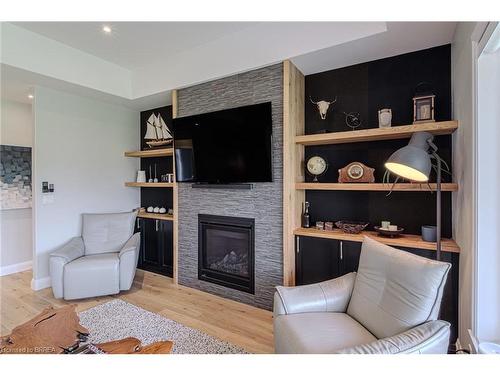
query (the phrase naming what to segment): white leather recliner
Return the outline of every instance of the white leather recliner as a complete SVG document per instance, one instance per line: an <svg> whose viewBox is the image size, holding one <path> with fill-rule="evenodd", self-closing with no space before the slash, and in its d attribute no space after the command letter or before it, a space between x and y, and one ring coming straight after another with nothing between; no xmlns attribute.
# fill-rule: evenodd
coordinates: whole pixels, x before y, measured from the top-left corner
<svg viewBox="0 0 500 375"><path fill-rule="evenodd" d="M278 287L274 297L274 332L276 353L360 353L383 354L410 353L447 353L450 333L450 323L438 320L443 290L451 264L435 261L384 245L365 236L362 248L358 271L325 282L297 287Z"/></svg>
<svg viewBox="0 0 500 375"><path fill-rule="evenodd" d="M67 300L93 297L97 296L117 294L122 290L129 290L131 286L135 275L140 246L140 233L133 234L137 211L131 212L104 214L83 214L82 236L73 238L69 242L50 254L49 263L52 288L55 298L63 298Z"/></svg>

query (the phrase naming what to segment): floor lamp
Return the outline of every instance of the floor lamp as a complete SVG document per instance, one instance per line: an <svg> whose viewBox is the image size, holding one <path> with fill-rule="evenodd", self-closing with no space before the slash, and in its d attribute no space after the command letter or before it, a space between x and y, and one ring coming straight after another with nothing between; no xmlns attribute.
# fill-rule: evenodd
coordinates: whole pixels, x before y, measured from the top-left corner
<svg viewBox="0 0 500 375"><path fill-rule="evenodd" d="M437 179L436 183L437 187L436 208L436 234L437 238L436 257L439 261L441 257L441 174L442 168L441 163L441 159L436 153L437 147L433 142L433 135L427 132L418 132L413 134L407 146L402 147L391 155L385 164L386 169L398 176L415 182L428 183L432 167L431 159L434 158L437 163Z"/></svg>

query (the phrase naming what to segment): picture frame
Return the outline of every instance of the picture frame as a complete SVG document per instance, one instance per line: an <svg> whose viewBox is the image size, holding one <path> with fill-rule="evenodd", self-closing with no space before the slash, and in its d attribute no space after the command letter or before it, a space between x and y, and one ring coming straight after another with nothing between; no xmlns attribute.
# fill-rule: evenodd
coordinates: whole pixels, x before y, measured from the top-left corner
<svg viewBox="0 0 500 375"><path fill-rule="evenodd" d="M414 111L413 120L413 124L432 122L435 122L434 114L435 102L435 95L427 95L423 96L417 96L413 98L413 107Z"/></svg>

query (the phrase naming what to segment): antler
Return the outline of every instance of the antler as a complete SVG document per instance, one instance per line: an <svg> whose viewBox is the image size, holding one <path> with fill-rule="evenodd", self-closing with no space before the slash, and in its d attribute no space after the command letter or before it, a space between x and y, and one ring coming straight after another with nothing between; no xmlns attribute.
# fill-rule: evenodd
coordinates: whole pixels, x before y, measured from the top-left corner
<svg viewBox="0 0 500 375"><path fill-rule="evenodd" d="M326 102L329 104L332 104L336 102L337 100L337 95L333 101ZM317 105L319 103L314 101L313 101L311 97L311 95L309 98L311 102L312 103Z"/></svg>

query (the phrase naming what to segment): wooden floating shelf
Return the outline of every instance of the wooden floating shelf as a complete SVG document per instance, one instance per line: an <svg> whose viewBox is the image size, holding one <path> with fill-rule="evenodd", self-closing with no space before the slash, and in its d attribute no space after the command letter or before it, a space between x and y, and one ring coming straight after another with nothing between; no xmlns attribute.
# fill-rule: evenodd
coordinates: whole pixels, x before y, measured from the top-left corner
<svg viewBox="0 0 500 375"><path fill-rule="evenodd" d="M436 243L428 242L423 241L419 235L406 234L396 238L383 237L372 231L363 231L359 234L349 234L335 228L333 231L320 230L313 228L298 228L294 230L294 235L328 239L343 240L347 241L362 242L365 235L377 241L391 246L395 246L431 250L436 251ZM451 239L441 239L442 251L447 252L459 253L461 248Z"/></svg>
<svg viewBox="0 0 500 375"><path fill-rule="evenodd" d="M169 148L165 149L150 150L140 151L128 151L124 153L125 156L130 157L141 157L145 158L152 157L161 157L172 156L173 154L173 148Z"/></svg>
<svg viewBox="0 0 500 375"><path fill-rule="evenodd" d="M174 215L155 213L143 212L139 212L137 216L137 217L141 218L152 219L162 220L169 221L173 221L174 219Z"/></svg>
<svg viewBox="0 0 500 375"><path fill-rule="evenodd" d="M335 144L373 141L409 138L416 132L420 132L425 131L435 135L444 135L453 133L458 127L458 121L444 121L440 122L424 123L412 125L393 126L388 128L377 128L349 131L318 134L295 136L295 143L306 146Z"/></svg>
<svg viewBox="0 0 500 375"><path fill-rule="evenodd" d="M303 182L299 182L295 184L295 189L300 190L320 190L343 191L392 191L409 191L414 192L427 191L436 191L436 184L431 182L430 187L426 184L410 183L398 183L392 186L392 184L378 183L325 183ZM458 191L458 183L441 183L441 191Z"/></svg>
<svg viewBox="0 0 500 375"><path fill-rule="evenodd" d="M130 187L144 187L159 188L170 187L174 187L175 183L159 182L155 183L151 183L145 182L146 183L130 182L125 182L125 186Z"/></svg>

